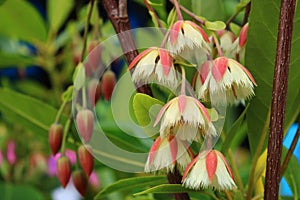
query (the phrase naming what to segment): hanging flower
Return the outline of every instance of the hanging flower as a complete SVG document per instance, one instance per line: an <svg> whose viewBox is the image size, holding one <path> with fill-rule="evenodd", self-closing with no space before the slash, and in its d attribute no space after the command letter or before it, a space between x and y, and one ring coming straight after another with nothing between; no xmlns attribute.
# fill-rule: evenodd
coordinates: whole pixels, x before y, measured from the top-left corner
<svg viewBox="0 0 300 200"><path fill-rule="evenodd" d="M243 101L249 98L255 94L253 88L256 83L250 72L243 66L235 60L224 57L217 57L213 62L209 61L205 62L202 66L200 70L200 74L197 78L196 83L196 89L198 92L198 97L205 101L211 100L210 101L217 104L231 104L236 102Z"/></svg>
<svg viewBox="0 0 300 200"><path fill-rule="evenodd" d="M179 170L183 171L191 161L193 159L193 155L191 151L185 143L172 135L163 138L159 137L156 139L151 148L148 157L145 167L145 172L148 172L160 170L164 170L168 172L173 172L175 167L176 166L177 166Z"/></svg>
<svg viewBox="0 0 300 200"><path fill-rule="evenodd" d="M128 68L131 69L135 66L135 69L132 75L133 82L138 83L142 82L147 83L153 82L155 83L159 83L172 88L172 89L176 89L178 85L178 80L173 62L173 58L167 50L161 48L153 47L144 51L135 58L131 63Z"/></svg>
<svg viewBox="0 0 300 200"><path fill-rule="evenodd" d="M214 150L210 150L208 151L203 151L199 153L197 157L195 157L185 170L183 178L183 184L185 187L193 189L212 188L219 190L223 190L228 189L230 190L236 188L230 166L229 165L226 159L221 152Z"/></svg>
<svg viewBox="0 0 300 200"><path fill-rule="evenodd" d="M176 97L163 106L158 115L154 124L155 126L161 118L160 132L160 136L163 138L167 136L171 133L176 134L176 138L177 137L182 140L192 141L193 140L199 141L202 135L208 134L212 136L216 136L217 134L206 109L198 100L189 96L181 95Z"/></svg>
<svg viewBox="0 0 300 200"><path fill-rule="evenodd" d="M196 47L202 48L206 53L210 53L210 47L208 43L210 42L208 37L202 28L193 22L188 20L184 21L182 20L178 20L180 21L175 22L171 28L169 40L169 49L173 52L175 53L179 53L186 48L193 49Z"/></svg>

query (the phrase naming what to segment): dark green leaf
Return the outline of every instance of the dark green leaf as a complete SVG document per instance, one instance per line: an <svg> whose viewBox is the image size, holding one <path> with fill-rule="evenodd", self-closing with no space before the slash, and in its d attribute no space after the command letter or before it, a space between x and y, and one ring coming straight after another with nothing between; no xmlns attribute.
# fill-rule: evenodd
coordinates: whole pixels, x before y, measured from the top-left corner
<svg viewBox="0 0 300 200"><path fill-rule="evenodd" d="M8 200L17 200L21 199L26 200L42 200L44 199L41 193L32 187L28 185L14 185L6 183L0 183L1 199Z"/></svg>
<svg viewBox="0 0 300 200"><path fill-rule="evenodd" d="M131 190L135 190L142 189L148 186L161 184L167 182L166 176L146 176L142 177L137 177L120 180L109 186L101 190L95 197L95 199L100 199L105 196L113 192L118 191Z"/></svg>
<svg viewBox="0 0 300 200"><path fill-rule="evenodd" d="M14 123L18 122L17 123L38 133L47 133L50 125L54 122L57 110L49 105L29 96L22 94L6 89L0 88L0 110L3 114L4 118Z"/></svg>
<svg viewBox="0 0 300 200"><path fill-rule="evenodd" d="M1 60L0 64L0 68L3 67L13 66L24 67L31 65L35 63L34 57L25 56L17 54L10 54L2 52L0 52L0 60Z"/></svg>
<svg viewBox="0 0 300 200"><path fill-rule="evenodd" d="M19 39L27 41L32 42L36 40L45 41L47 36L47 32L45 24L42 18L36 9L27 1L14 0L10 0L4 2L0 7L0 35L5 35L11 37L15 37Z"/></svg>
<svg viewBox="0 0 300 200"><path fill-rule="evenodd" d="M209 20L212 21L219 20L223 21L227 19L226 18L224 7L224 4L222 0L208 0L210 1L204 0L192 0L192 5L191 7L193 12L197 15L204 17Z"/></svg>
<svg viewBox="0 0 300 200"><path fill-rule="evenodd" d="M243 112L239 117L234 123L226 135L226 137L223 143L222 150L222 152L227 152L227 151L231 145L234 140L235 136L237 136L238 132L243 121L246 113L249 107L248 105Z"/></svg>
<svg viewBox="0 0 300 200"><path fill-rule="evenodd" d="M181 193L192 192L196 192L193 190L191 190L184 187L180 184L161 184L145 190L141 192L133 194L135 195L139 195L151 193L159 193L163 194L168 193Z"/></svg>
<svg viewBox="0 0 300 200"><path fill-rule="evenodd" d="M247 115L247 121L249 130L248 134L251 152L255 152L259 140L264 130L267 130L268 124L267 119L270 108L274 68L274 64L276 51L277 31L279 16L280 1L267 0L263 1L257 0L253 0L251 6L251 12L245 58L246 65L254 77L258 85L255 91L256 95L249 107ZM286 108L285 131L289 127L299 113L300 107L300 86L300 72L299 68L300 64L299 54L300 50L300 42L299 38L300 32L300 4L297 5L294 21L294 27L289 74L289 78Z"/></svg>
<svg viewBox="0 0 300 200"><path fill-rule="evenodd" d="M64 1L58 0L48 0L47 2L47 6L48 12L47 12L50 25L50 28L55 31L58 31L61 26L64 22L68 16L74 5L74 4L73 0L62 0Z"/></svg>

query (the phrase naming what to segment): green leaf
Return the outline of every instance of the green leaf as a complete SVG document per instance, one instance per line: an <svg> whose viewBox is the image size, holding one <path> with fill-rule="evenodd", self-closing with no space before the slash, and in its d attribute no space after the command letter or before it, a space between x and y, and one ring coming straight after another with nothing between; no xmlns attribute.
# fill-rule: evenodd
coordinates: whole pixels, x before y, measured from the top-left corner
<svg viewBox="0 0 300 200"><path fill-rule="evenodd" d="M174 7L169 13L167 18L167 22L168 26L172 26L171 25L175 20L177 17L176 13L176 9Z"/></svg>
<svg viewBox="0 0 300 200"><path fill-rule="evenodd" d="M0 183L1 199L10 200L17 200L21 199L26 200L42 200L44 199L41 193L31 186L27 185L14 185L6 183Z"/></svg>
<svg viewBox="0 0 300 200"><path fill-rule="evenodd" d="M242 113L238 118L233 124L232 126L226 135L226 137L223 143L222 150L222 152L227 152L227 151L231 145L234 140L235 136L237 136L240 129L242 123L245 117L245 115L249 107L250 106L247 106Z"/></svg>
<svg viewBox="0 0 300 200"><path fill-rule="evenodd" d="M5 1L7 0L0 0L0 7Z"/></svg>
<svg viewBox="0 0 300 200"><path fill-rule="evenodd" d="M133 102L133 106L134 112L139 124L144 127L149 126L153 127L153 124L160 109L164 103L148 95L140 93L137 93L134 97Z"/></svg>
<svg viewBox="0 0 300 200"><path fill-rule="evenodd" d="M85 83L85 68L84 66L81 62L76 66L75 71L73 75L73 79L74 87L75 89L80 90L83 86Z"/></svg>
<svg viewBox="0 0 300 200"><path fill-rule="evenodd" d="M0 64L0 68L3 67L13 66L24 67L34 64L35 64L35 62L34 57L25 56L18 54L13 54L2 52L0 52L0 60L1 60Z"/></svg>
<svg viewBox="0 0 300 200"><path fill-rule="evenodd" d="M50 27L51 30L58 31L61 26L65 21L68 16L74 5L74 1L72 0L62 0L64 1L58 0L48 0L47 3L47 7L48 11L47 11Z"/></svg>
<svg viewBox="0 0 300 200"><path fill-rule="evenodd" d="M74 87L75 86L71 85L67 88L68 89L64 91L64 94L63 92L61 99L62 97L62 101L71 101L73 96L72 97Z"/></svg>
<svg viewBox="0 0 300 200"><path fill-rule="evenodd" d="M11 37L15 37L19 39L27 41L32 42L36 40L45 41L47 37L47 32L45 24L42 18L36 9L27 1L14 0L10 0L4 2L0 7L0 27L2 27L0 31L0 35L3 35Z"/></svg>
<svg viewBox="0 0 300 200"><path fill-rule="evenodd" d="M247 5L250 1L251 0L243 0L237 4L236 7L236 11L238 11L246 7Z"/></svg>
<svg viewBox="0 0 300 200"><path fill-rule="evenodd" d="M162 185L158 185L145 190L141 192L133 194L136 196L136 195L140 195L152 193L158 193L162 194L169 193L182 193L194 191L189 189L188 189L184 187L180 184L160 184Z"/></svg>
<svg viewBox="0 0 300 200"><path fill-rule="evenodd" d="M245 58L246 66L252 74L258 85L255 91L256 96L251 103L247 114L248 134L251 152L254 153L265 127L270 126L267 122L268 113L271 106L271 102L273 78L276 49L279 15L280 1L267 0L263 1L255 0L251 2L251 12L249 24L249 27ZM300 72L299 68L300 64L299 54L300 50L300 42L299 38L300 32L300 4L297 4L294 21L294 26L290 64L286 107L285 124L285 132L289 127L299 113L300 107L300 86Z"/></svg>
<svg viewBox="0 0 300 200"><path fill-rule="evenodd" d="M38 133L47 133L50 126L54 121L57 113L57 110L49 105L34 98L4 88L0 88L0 110L3 114L4 118L14 123L18 122L17 123Z"/></svg>
<svg viewBox="0 0 300 200"><path fill-rule="evenodd" d="M216 21L212 22L208 21L205 21L205 25L207 29L214 31L217 31L222 30L226 28L226 24L224 22L220 21Z"/></svg>
<svg viewBox="0 0 300 200"><path fill-rule="evenodd" d="M208 0L210 1L204 0L192 0L191 3L192 6L191 7L193 12L197 15L204 17L209 20L213 21L215 20L219 20L223 21L227 19L226 18L224 6L224 2L221 0Z"/></svg>
<svg viewBox="0 0 300 200"><path fill-rule="evenodd" d="M94 199L101 199L107 195L113 192L119 191L130 190L138 190L144 188L148 186L161 184L167 182L166 176L146 176L142 177L136 177L125 179L124 179L117 181L111 185L103 189L96 195Z"/></svg>

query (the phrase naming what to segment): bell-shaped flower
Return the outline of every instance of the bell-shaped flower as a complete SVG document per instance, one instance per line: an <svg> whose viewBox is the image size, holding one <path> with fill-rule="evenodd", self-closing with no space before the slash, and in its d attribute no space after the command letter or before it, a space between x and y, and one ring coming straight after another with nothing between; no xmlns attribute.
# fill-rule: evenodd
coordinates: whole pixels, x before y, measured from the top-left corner
<svg viewBox="0 0 300 200"><path fill-rule="evenodd" d="M167 136L169 137L163 137L165 138L158 137L153 144L148 155L148 158L145 167L145 172L149 172L153 171L162 170L169 172L173 172L176 166L179 170L183 171L191 161L193 158L193 154L186 143L177 138L172 135Z"/></svg>
<svg viewBox="0 0 300 200"><path fill-rule="evenodd" d="M203 29L192 21L187 21L179 20L172 25L170 32L169 40L168 42L168 46L171 52L173 52L177 54L187 48L192 49L196 47L198 47L202 49L208 54L211 50L209 43L210 41L207 35Z"/></svg>
<svg viewBox="0 0 300 200"><path fill-rule="evenodd" d="M210 150L208 151L203 151L198 154L192 161L188 166L185 171L183 177L183 185L188 188L199 190L205 188L211 188L219 190L224 190L228 189L230 190L236 188L231 169L226 159L221 152L214 150Z"/></svg>
<svg viewBox="0 0 300 200"><path fill-rule="evenodd" d="M175 90L178 85L177 73L174 66L172 57L168 51L161 48L153 47L144 51L135 58L130 64L128 68L129 70L135 67L132 77L133 82L138 83L142 82L145 83L159 83L165 86L170 87Z"/></svg>
<svg viewBox="0 0 300 200"><path fill-rule="evenodd" d="M205 101L209 101L209 100L215 104L232 104L240 101L244 101L254 95L254 84L256 87L256 83L250 72L243 66L235 60L224 57L217 57L213 62L209 61L205 62L202 66L200 70L200 74L196 80L196 89L198 92L198 97Z"/></svg>
<svg viewBox="0 0 300 200"><path fill-rule="evenodd" d="M207 134L211 136L217 136L216 130L210 119L207 109L194 97L183 95L179 96L174 98L162 107L158 115L154 124L155 126L161 119L160 132L160 136L163 138L170 134L176 134L176 136L182 140L193 141L193 140L198 141L201 139L201 133L203 136Z"/></svg>

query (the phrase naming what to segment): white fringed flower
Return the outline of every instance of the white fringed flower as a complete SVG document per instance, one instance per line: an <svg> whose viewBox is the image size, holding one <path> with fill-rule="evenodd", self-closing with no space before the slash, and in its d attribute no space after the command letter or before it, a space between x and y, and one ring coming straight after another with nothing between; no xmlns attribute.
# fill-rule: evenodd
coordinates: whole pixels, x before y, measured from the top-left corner
<svg viewBox="0 0 300 200"><path fill-rule="evenodd" d="M193 159L193 155L191 151L185 143L172 135L168 135L170 136L164 138L158 137L153 144L150 150L147 161L145 167L145 172L150 172L160 170L164 170L168 172L173 172L176 165L180 171L183 171L191 161Z"/></svg>
<svg viewBox="0 0 300 200"><path fill-rule="evenodd" d="M200 70L200 74L197 78L196 83L196 89L198 92L198 97L205 101L210 101L216 104L232 104L240 101L244 101L254 95L254 91L253 88L256 83L250 72L243 66L235 60L224 57L217 57L213 62L209 61L205 62L202 66Z"/></svg>
<svg viewBox="0 0 300 200"><path fill-rule="evenodd" d="M170 133L174 134L182 140L193 141L199 141L201 137L201 133L203 135L217 136L215 128L211 121L207 111L205 107L196 99L189 96L181 95L176 97L163 106L158 115L154 124L154 127L161 119L160 132L160 136L163 138L169 135Z"/></svg>
<svg viewBox="0 0 300 200"><path fill-rule="evenodd" d="M145 83L159 83L165 86L170 87L175 90L178 85L177 73L174 67L173 62L173 58L167 50L161 48L153 47L144 51L135 58L131 63L128 68L129 70L135 67L132 77L133 82L138 83L142 82Z"/></svg>
<svg viewBox="0 0 300 200"><path fill-rule="evenodd" d="M177 54L179 53L186 48L193 49L196 47L202 48L206 53L210 53L211 49L208 43L210 42L208 37L202 28L198 26L198 25L191 21L185 20L187 21L180 20L173 24L171 28L170 35L168 42L168 46L171 52L173 52Z"/></svg>
<svg viewBox="0 0 300 200"><path fill-rule="evenodd" d="M208 151L203 151L199 153L197 157L195 157L185 170L183 178L183 184L185 187L198 190L204 188L213 188L219 190L227 190L225 189L231 190L236 188L235 181L234 183L233 177L230 166L221 152L214 150Z"/></svg>

